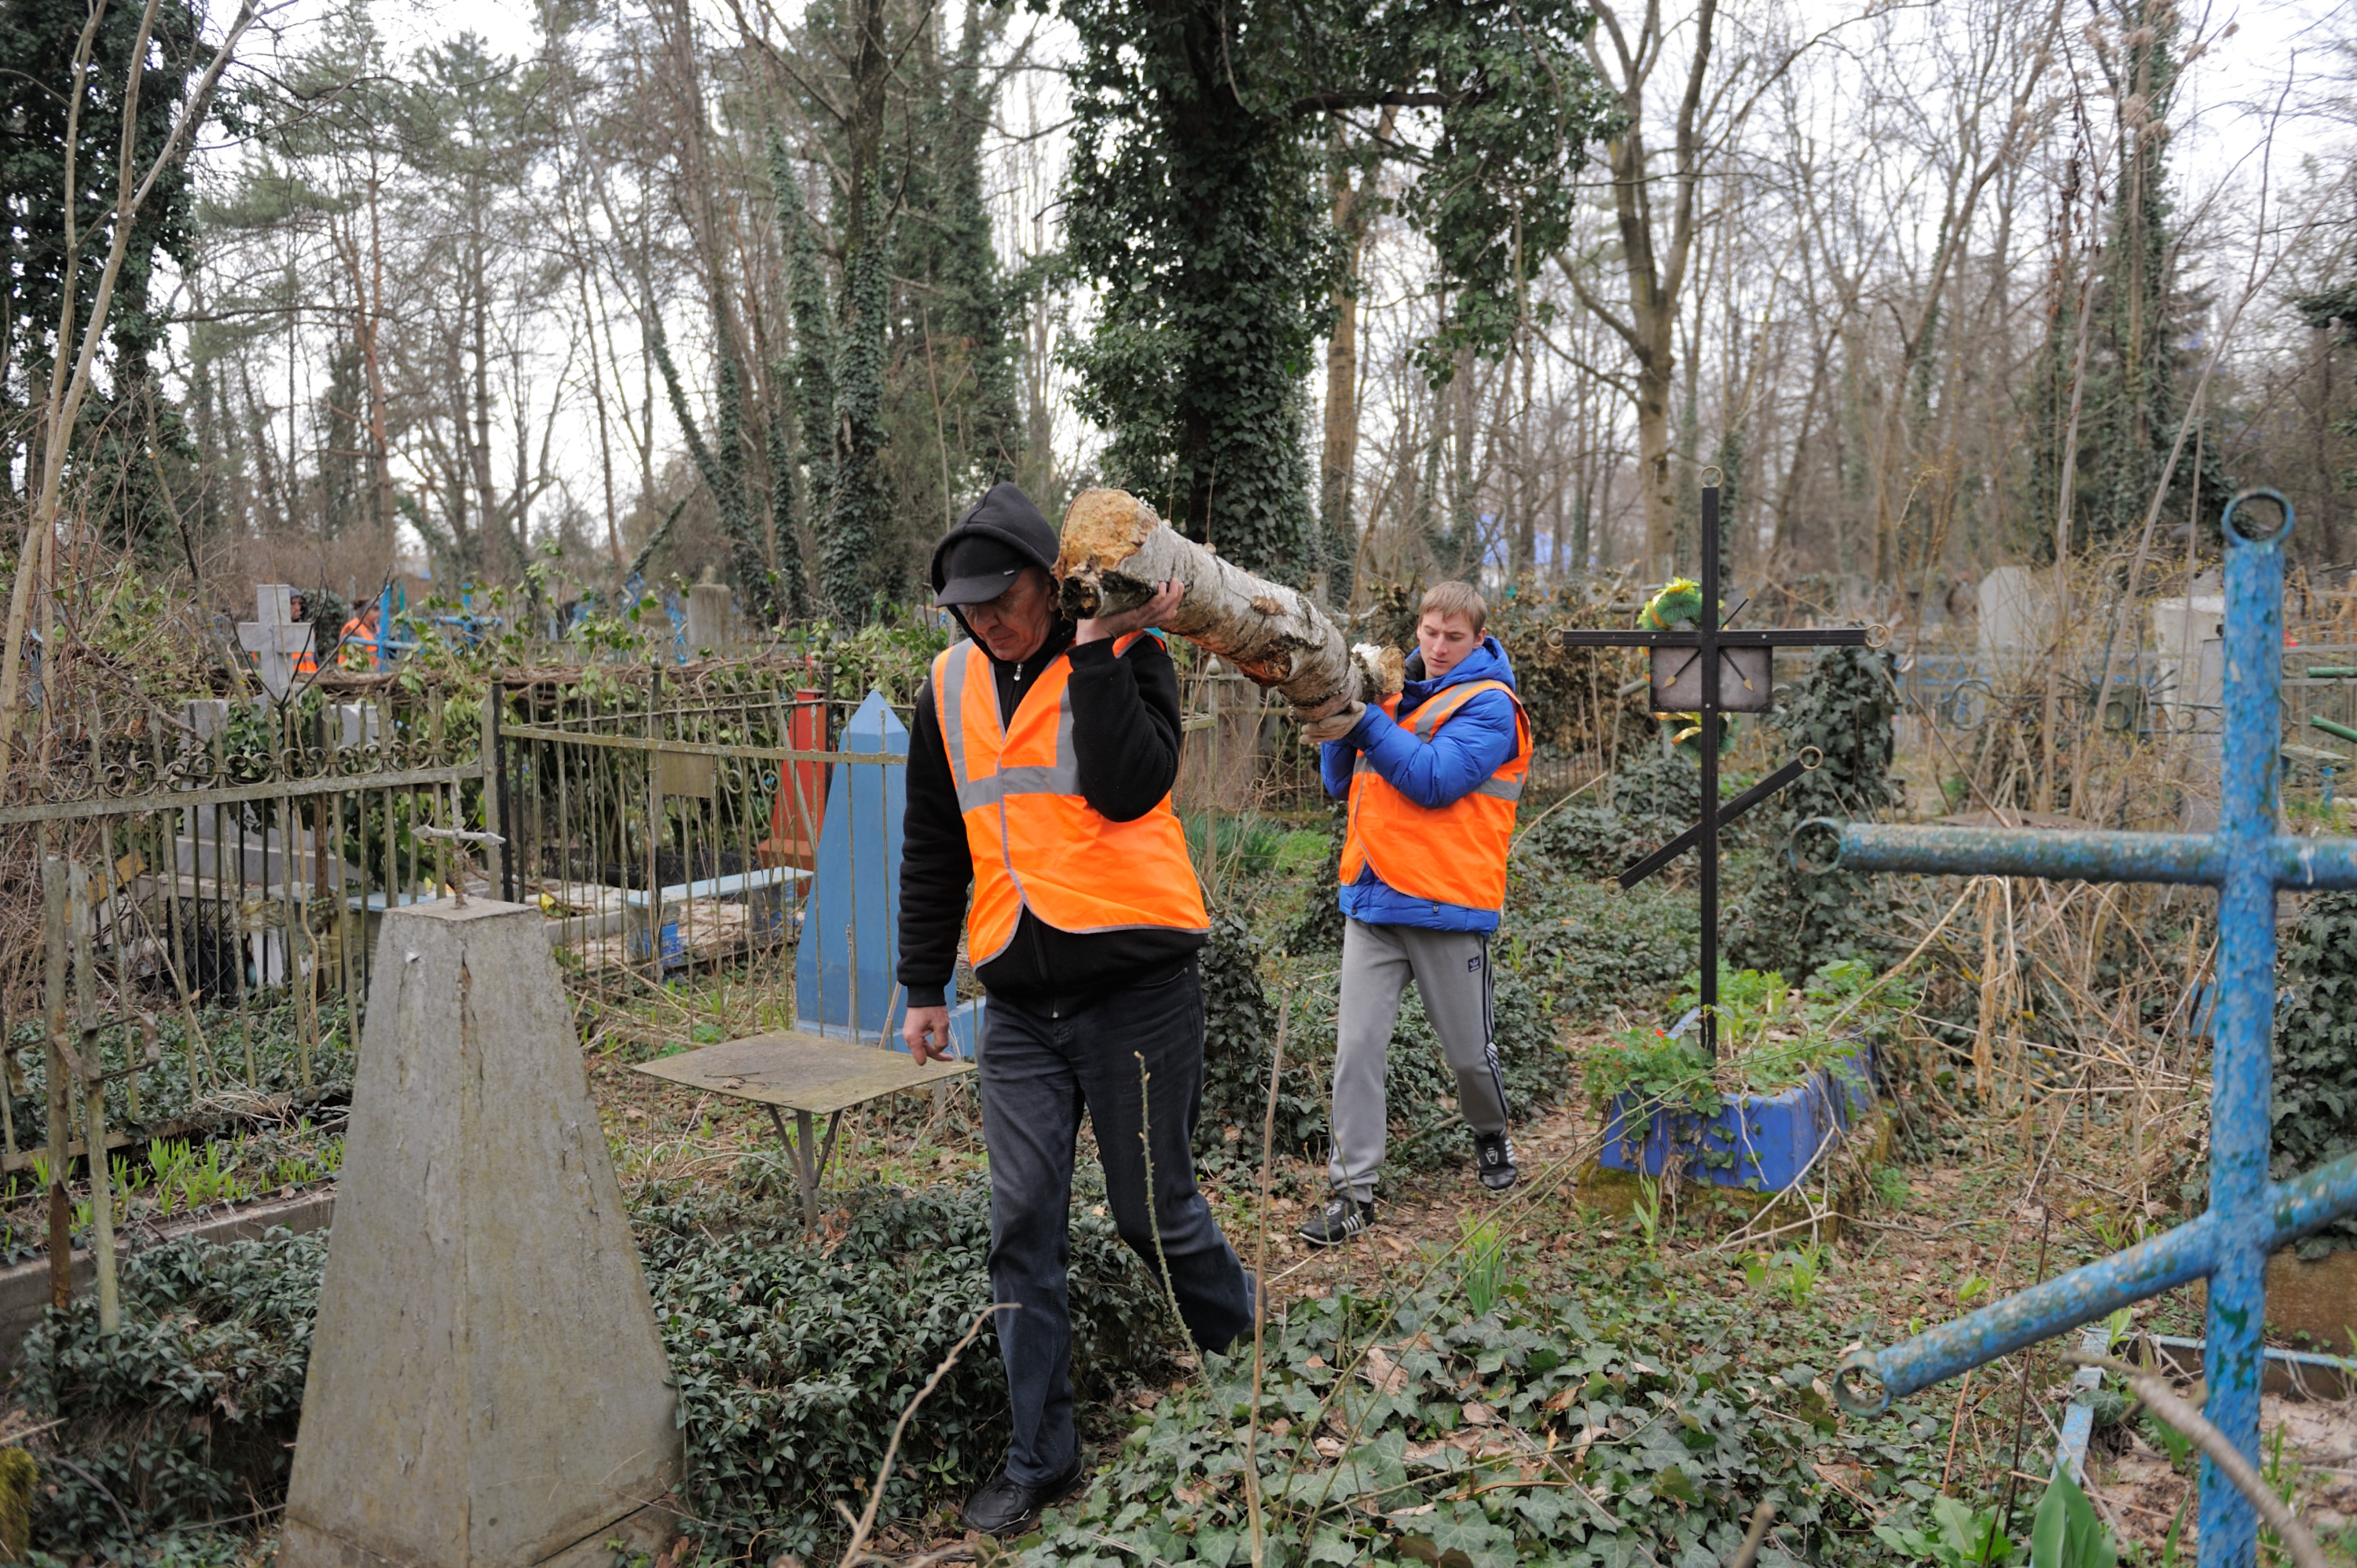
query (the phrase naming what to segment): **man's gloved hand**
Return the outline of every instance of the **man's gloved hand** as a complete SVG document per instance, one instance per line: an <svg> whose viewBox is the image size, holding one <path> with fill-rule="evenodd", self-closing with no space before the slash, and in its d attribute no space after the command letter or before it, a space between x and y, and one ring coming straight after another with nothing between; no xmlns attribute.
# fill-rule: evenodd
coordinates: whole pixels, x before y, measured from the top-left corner
<svg viewBox="0 0 2357 1568"><path fill-rule="evenodd" d="M1304 738L1309 742L1320 744L1343 739L1355 727L1366 711L1363 701L1354 700L1327 716L1306 725L1303 731Z"/></svg>

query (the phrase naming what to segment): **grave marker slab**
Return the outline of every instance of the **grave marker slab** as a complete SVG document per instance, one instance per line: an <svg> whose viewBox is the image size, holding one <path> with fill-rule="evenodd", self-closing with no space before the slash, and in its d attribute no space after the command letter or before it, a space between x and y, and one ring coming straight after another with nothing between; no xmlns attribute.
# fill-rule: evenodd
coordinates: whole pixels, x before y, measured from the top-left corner
<svg viewBox="0 0 2357 1568"><path fill-rule="evenodd" d="M539 909L476 898L393 909L383 918L279 1557L283 1568L515 1568L611 1563L610 1537L651 1552L673 1519L662 1501L676 1478L680 1449L664 1350Z"/></svg>

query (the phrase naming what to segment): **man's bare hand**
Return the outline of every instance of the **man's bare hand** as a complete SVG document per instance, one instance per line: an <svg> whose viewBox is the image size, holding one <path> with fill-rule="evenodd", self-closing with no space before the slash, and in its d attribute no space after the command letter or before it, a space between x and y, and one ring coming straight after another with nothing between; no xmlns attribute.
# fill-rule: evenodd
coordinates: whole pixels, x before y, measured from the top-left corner
<svg viewBox="0 0 2357 1568"><path fill-rule="evenodd" d="M902 1033L904 1041L913 1059L920 1065L930 1060L946 1060L950 1058L949 1017L947 1005L926 1007L910 1007L906 1011Z"/></svg>
<svg viewBox="0 0 2357 1568"><path fill-rule="evenodd" d="M1152 598L1138 607L1114 615L1078 620L1075 630L1075 646L1103 639L1114 639L1152 627L1159 627L1181 603L1185 584L1174 579L1164 582Z"/></svg>

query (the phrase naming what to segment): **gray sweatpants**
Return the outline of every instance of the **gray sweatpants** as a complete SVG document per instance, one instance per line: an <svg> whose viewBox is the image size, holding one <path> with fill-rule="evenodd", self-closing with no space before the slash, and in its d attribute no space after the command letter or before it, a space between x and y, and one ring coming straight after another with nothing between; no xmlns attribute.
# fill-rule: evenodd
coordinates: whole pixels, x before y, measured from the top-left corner
<svg viewBox="0 0 2357 1568"><path fill-rule="evenodd" d="M1386 1054L1406 983L1413 978L1458 1086L1458 1108L1476 1133L1502 1133L1507 1127L1508 1109L1500 1065L1492 1041L1493 1004L1486 933L1447 932L1400 925L1370 925L1350 918L1344 934L1332 1107L1329 1176L1334 1189L1362 1202L1370 1199L1386 1146Z"/></svg>

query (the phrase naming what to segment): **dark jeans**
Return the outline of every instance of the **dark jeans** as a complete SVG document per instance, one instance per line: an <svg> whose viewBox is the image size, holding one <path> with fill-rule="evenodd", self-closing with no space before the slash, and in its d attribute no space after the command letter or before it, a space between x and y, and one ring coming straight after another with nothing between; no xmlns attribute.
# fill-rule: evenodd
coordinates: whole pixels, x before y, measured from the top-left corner
<svg viewBox="0 0 2357 1568"><path fill-rule="evenodd" d="M996 1300L1020 1305L996 1317L1010 1391L1013 1433L1006 1472L1019 1485L1044 1485L1070 1470L1077 1453L1069 1372L1071 1339L1068 1290L1071 1187L1082 1112L1091 1115L1115 1228L1159 1283L1163 1259L1182 1319L1197 1346L1217 1352L1251 1329L1252 1307L1244 1272L1194 1182L1190 1146L1200 1112L1204 1035L1200 974L1192 962L1169 981L1077 1000L990 998L985 1013L980 1056L981 1094L992 1181L991 1275ZM1142 1133L1149 1134L1156 1203L1152 1225L1146 1208L1147 1162ZM1141 1118L1141 1056L1150 1091L1149 1117Z"/></svg>

